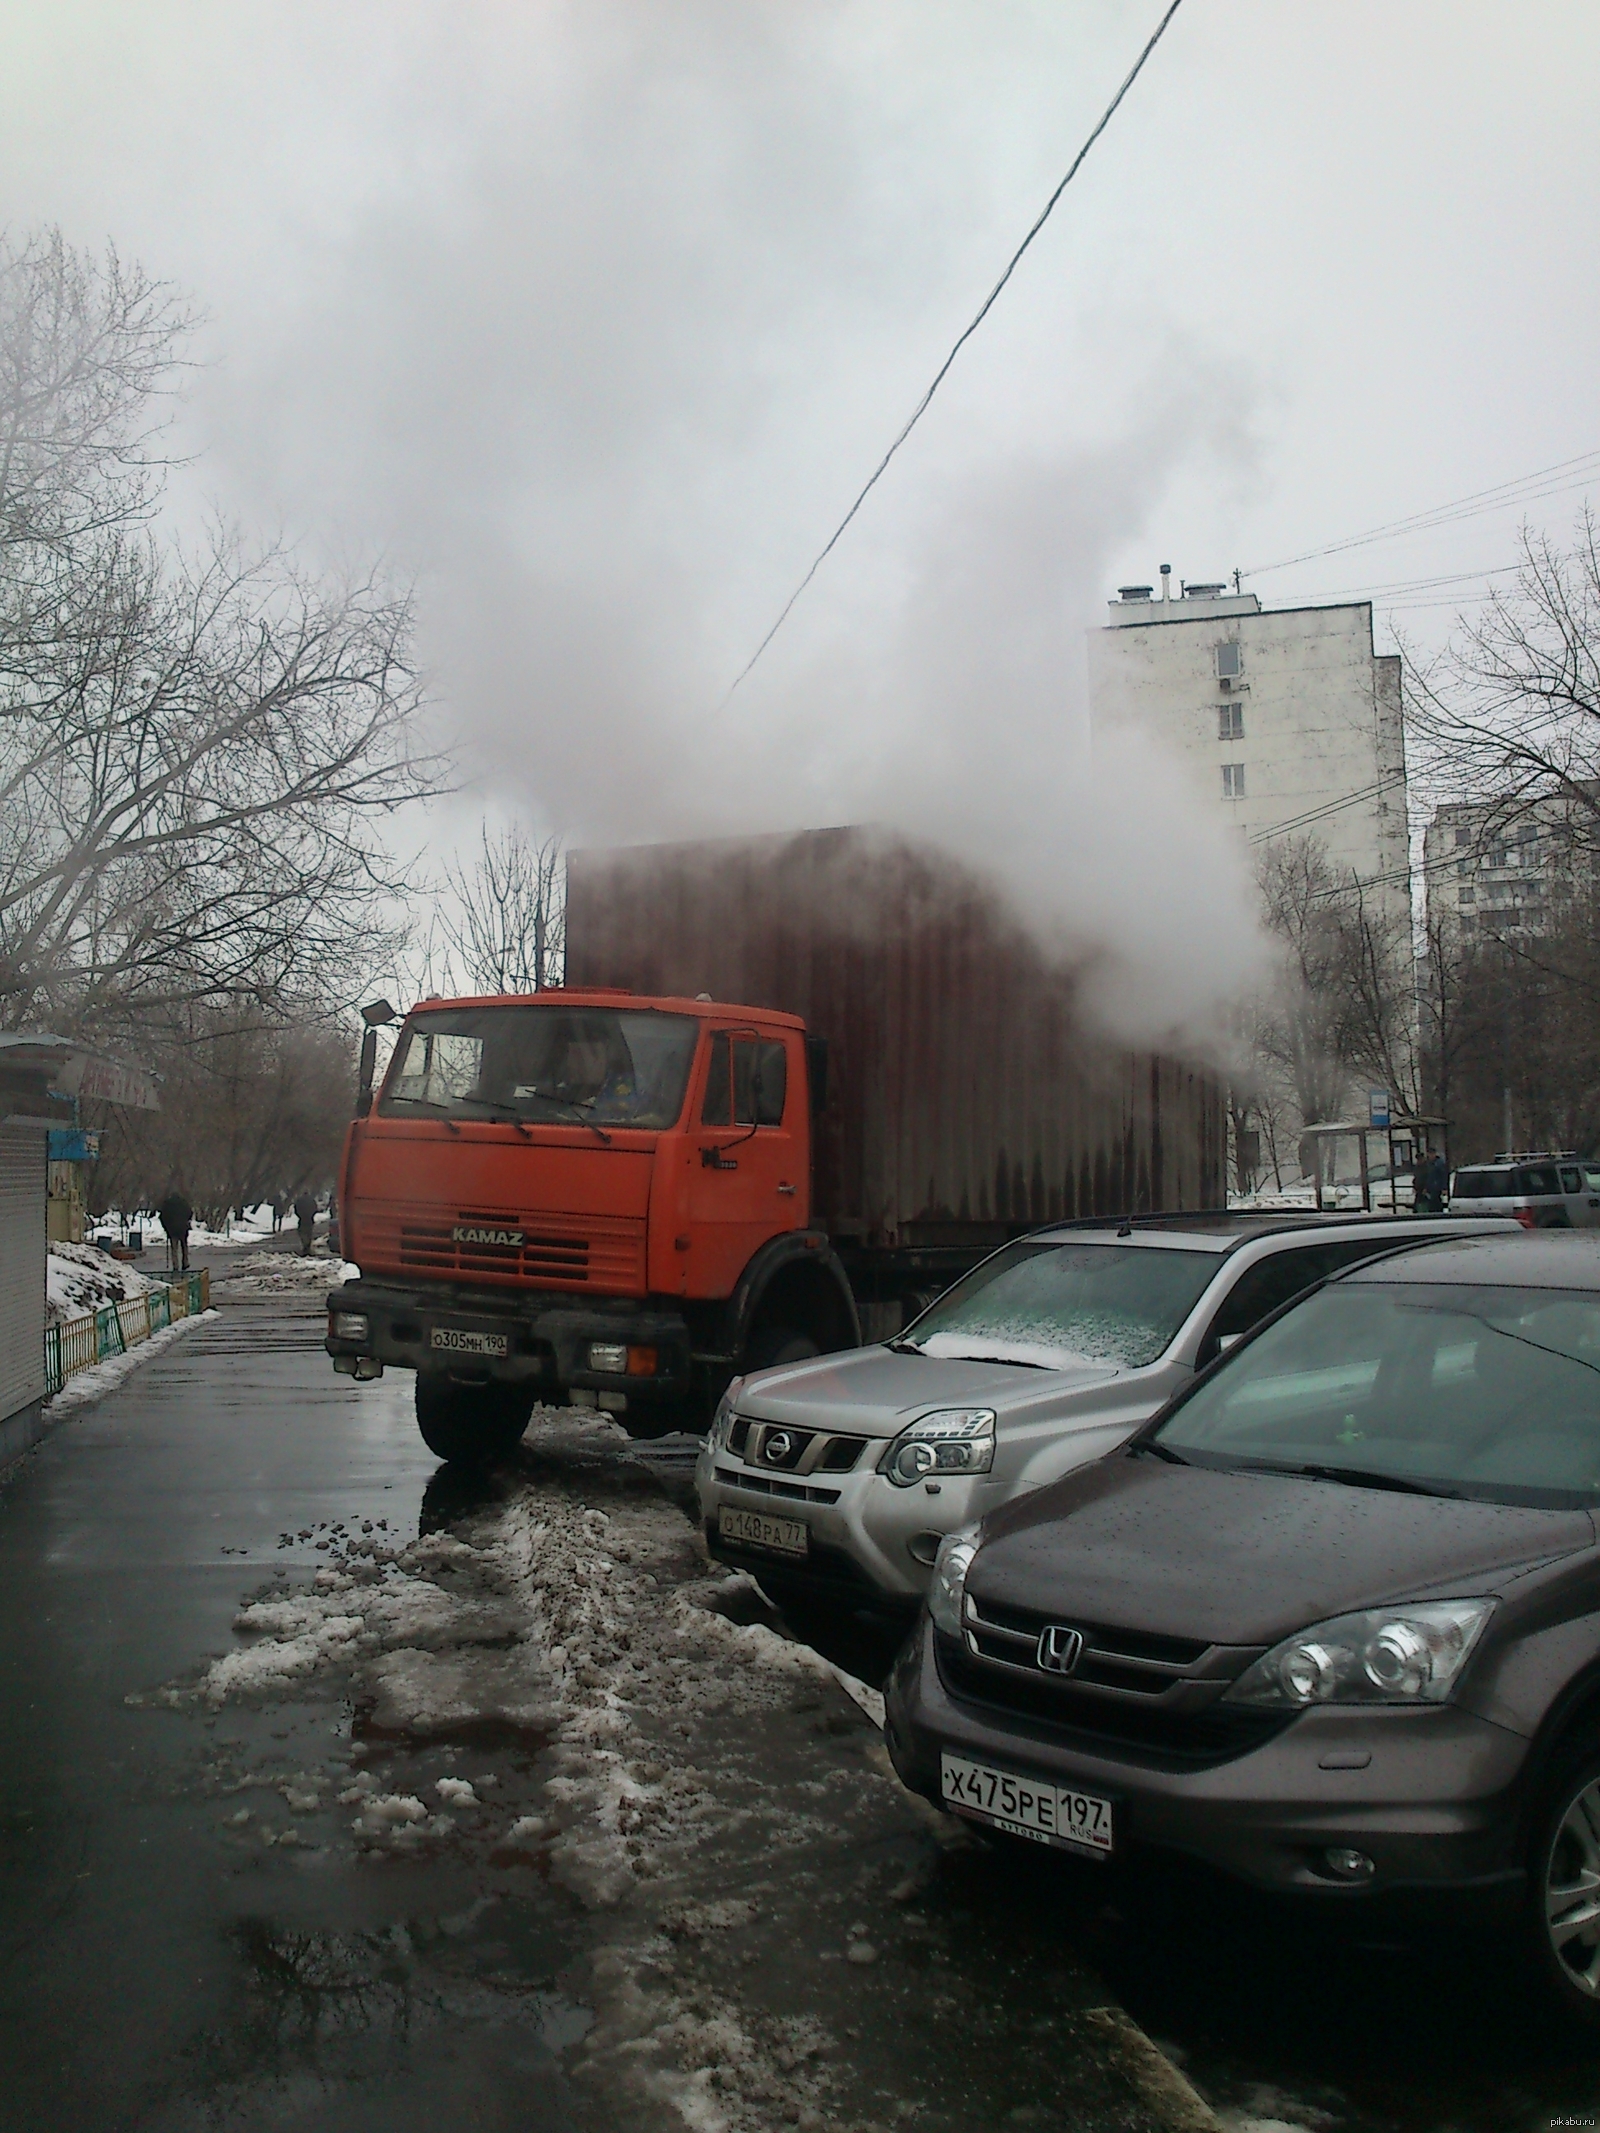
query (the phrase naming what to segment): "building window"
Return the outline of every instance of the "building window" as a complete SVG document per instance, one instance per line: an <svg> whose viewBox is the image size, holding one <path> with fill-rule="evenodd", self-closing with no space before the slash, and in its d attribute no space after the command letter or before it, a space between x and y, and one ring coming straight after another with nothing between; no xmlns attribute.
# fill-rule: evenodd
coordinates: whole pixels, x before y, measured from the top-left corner
<svg viewBox="0 0 1600 2133"><path fill-rule="evenodd" d="M1229 640L1219 644L1216 649L1216 673L1221 680L1237 680L1242 672L1241 646L1238 641Z"/></svg>
<svg viewBox="0 0 1600 2133"><path fill-rule="evenodd" d="M1459 902L1464 906L1475 903L1476 897L1476 889L1464 886L1459 891Z"/></svg>
<svg viewBox="0 0 1600 2133"><path fill-rule="evenodd" d="M1243 713L1242 704L1234 702L1218 705L1218 738L1223 741L1232 741L1244 738Z"/></svg>
<svg viewBox="0 0 1600 2133"><path fill-rule="evenodd" d="M1457 826L1454 831L1454 845L1458 849L1469 846L1472 840L1472 833L1469 828Z"/></svg>
<svg viewBox="0 0 1600 2133"><path fill-rule="evenodd" d="M1245 798L1245 766L1241 764L1223 764L1221 768L1223 797L1231 801Z"/></svg>

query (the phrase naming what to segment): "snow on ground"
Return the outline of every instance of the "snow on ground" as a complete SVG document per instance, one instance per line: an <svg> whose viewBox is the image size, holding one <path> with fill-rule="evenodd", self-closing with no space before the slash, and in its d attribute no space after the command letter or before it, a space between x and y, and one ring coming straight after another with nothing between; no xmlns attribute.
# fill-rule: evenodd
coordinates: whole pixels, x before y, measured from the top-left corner
<svg viewBox="0 0 1600 2133"><path fill-rule="evenodd" d="M243 1253L224 1268L213 1268L213 1281L247 1293L299 1292L337 1286L356 1277L359 1268L324 1252L303 1256L294 1251L256 1251Z"/></svg>
<svg viewBox="0 0 1600 2133"><path fill-rule="evenodd" d="M749 1578L707 1564L697 1532L628 1459L628 1439L610 1421L565 1410L538 1413L526 1440L534 1454L570 1471L632 1465L632 1488L613 1490L603 1508L563 1481L530 1483L454 1528L395 1548L378 1532L346 1531L308 1588L269 1590L240 1608L237 1646L158 1700L216 1709L233 1700L305 1695L320 1676L350 1689L372 1745L353 1744L357 1764L393 1753L382 1743L450 1738L453 1729L501 1726L542 1742L540 1813L497 1795L490 1776L391 1793L362 1768L338 1795L352 1846L379 1855L467 1840L536 1862L595 1916L603 1943L594 1956L595 2025L583 2048L594 2076L700 2133L761 2133L779 2125L815 2123L831 2080L819 2030L725 2003L711 2015L659 1977L676 1950L746 1927L762 1908L750 1898L704 1901L707 1846L743 1881L807 1847L833 1847L853 1822L925 1842L917 1811L888 1774L875 1735L845 1700L829 1662L758 1621L742 1626L719 1610L763 1602ZM795 1709L836 1715L797 1721L813 1760L786 1791L731 1776L728 1751L707 1752L707 1727L740 1759L762 1754L773 1725ZM838 1730L871 1740L877 1763L841 1759L829 1736ZM873 1944L858 1935L851 1963L876 1961ZM859 1703L882 1710L872 1690L849 1684Z"/></svg>
<svg viewBox="0 0 1600 2133"><path fill-rule="evenodd" d="M57 1320L87 1315L106 1304L136 1298L160 1284L95 1246L60 1241L50 1246L48 1257L48 1317Z"/></svg>
<svg viewBox="0 0 1600 2133"><path fill-rule="evenodd" d="M214 1309L177 1320L127 1351L78 1372L68 1379L63 1389L46 1403L46 1414L57 1417L97 1400L112 1390L134 1371L182 1338L199 1325L218 1316Z"/></svg>

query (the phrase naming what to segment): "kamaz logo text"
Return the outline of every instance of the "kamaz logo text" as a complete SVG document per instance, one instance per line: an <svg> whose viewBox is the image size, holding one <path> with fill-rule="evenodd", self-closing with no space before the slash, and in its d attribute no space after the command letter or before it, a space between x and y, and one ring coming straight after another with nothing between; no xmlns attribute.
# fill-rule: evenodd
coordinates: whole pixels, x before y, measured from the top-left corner
<svg viewBox="0 0 1600 2133"><path fill-rule="evenodd" d="M452 1231L452 1240L458 1244L493 1245L522 1247L525 1243L525 1233L516 1230L471 1226L456 1226Z"/></svg>

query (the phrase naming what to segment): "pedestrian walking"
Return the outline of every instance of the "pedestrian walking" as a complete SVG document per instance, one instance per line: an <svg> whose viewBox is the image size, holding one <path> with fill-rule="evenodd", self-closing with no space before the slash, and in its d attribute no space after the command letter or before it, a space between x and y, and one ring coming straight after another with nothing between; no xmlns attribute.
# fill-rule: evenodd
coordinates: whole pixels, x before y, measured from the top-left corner
<svg viewBox="0 0 1600 2133"><path fill-rule="evenodd" d="M188 1271L188 1242L193 1216L190 1204L174 1182L156 1211L167 1241L169 1271Z"/></svg>
<svg viewBox="0 0 1600 2133"><path fill-rule="evenodd" d="M294 1201L294 1206L303 1257L311 1255L318 1204L316 1198L308 1192L304 1192Z"/></svg>

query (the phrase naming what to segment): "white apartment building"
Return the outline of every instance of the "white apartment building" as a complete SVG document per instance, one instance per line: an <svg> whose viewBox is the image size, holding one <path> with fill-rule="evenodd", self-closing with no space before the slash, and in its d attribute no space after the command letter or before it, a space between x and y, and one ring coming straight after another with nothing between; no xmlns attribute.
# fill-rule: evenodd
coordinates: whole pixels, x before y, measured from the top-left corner
<svg viewBox="0 0 1600 2133"><path fill-rule="evenodd" d="M1591 826L1587 811L1568 798L1552 797L1506 818L1506 810L1483 803L1448 803L1436 809L1424 836L1424 864L1429 922L1439 921L1444 942L1468 948L1480 941L1533 938L1545 933L1559 914L1563 900L1592 881Z"/></svg>
<svg viewBox="0 0 1600 2133"><path fill-rule="evenodd" d="M1395 918L1409 914L1409 860L1400 658L1374 654L1370 602L1264 610L1256 596L1215 583L1187 584L1172 598L1169 567L1163 565L1160 595L1150 586L1126 586L1109 606L1109 626L1089 633L1091 729L1100 734L1130 725L1142 728L1178 752L1191 769L1197 804L1216 808L1253 848L1279 837L1315 836L1345 880L1356 877Z"/></svg>

